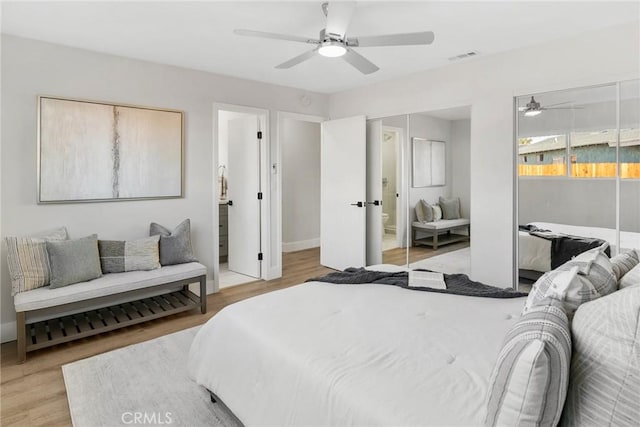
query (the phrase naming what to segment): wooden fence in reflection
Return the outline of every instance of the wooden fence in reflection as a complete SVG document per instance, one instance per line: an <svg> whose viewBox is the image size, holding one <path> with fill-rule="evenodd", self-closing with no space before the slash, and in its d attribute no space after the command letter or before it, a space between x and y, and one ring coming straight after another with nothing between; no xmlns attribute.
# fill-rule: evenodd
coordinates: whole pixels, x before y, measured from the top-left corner
<svg viewBox="0 0 640 427"><path fill-rule="evenodd" d="M591 178L612 177L616 177L616 163L573 163L570 176L575 177ZM519 176L567 176L566 164L555 164L531 165L519 164ZM624 179L640 179L640 163L620 163L620 176Z"/></svg>

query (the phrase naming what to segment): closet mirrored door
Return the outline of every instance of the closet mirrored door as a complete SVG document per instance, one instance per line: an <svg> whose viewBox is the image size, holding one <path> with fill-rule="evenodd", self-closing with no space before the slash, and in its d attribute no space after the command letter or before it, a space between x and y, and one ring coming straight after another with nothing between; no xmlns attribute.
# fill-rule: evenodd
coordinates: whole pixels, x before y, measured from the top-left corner
<svg viewBox="0 0 640 427"><path fill-rule="evenodd" d="M620 82L620 126L619 165L620 186L619 209L620 223L619 246L623 252L632 248L640 249L640 80Z"/></svg>
<svg viewBox="0 0 640 427"><path fill-rule="evenodd" d="M410 248L409 253L410 267L427 269L447 273L457 273L470 274L470 253L469 246L471 228L470 215L470 127L471 109L468 105L447 109L413 114L409 115L408 168L408 204L405 215L409 220L408 240Z"/></svg>
<svg viewBox="0 0 640 427"><path fill-rule="evenodd" d="M367 196L366 200L367 222L367 265L373 265L382 263L400 265L406 264L407 255L406 238L406 196L407 191L405 157L407 126L407 115L394 116L367 120Z"/></svg>
<svg viewBox="0 0 640 427"><path fill-rule="evenodd" d="M637 82L625 84L614 84L526 95L516 98L516 108L518 192L518 268L516 281L520 285L529 286L545 272L557 267L585 250L607 243L609 254L614 255L629 244L620 240L619 229L638 230L638 181L632 177L638 164L638 108ZM622 93L626 99L619 103Z"/></svg>

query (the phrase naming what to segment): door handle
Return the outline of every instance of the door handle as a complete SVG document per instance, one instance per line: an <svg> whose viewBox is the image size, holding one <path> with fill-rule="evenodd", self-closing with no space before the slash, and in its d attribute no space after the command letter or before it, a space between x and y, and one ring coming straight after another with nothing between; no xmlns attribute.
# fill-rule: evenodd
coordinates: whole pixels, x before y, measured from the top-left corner
<svg viewBox="0 0 640 427"><path fill-rule="evenodd" d="M228 206L233 206L233 201L231 200L230 199L227 203Z"/></svg>
<svg viewBox="0 0 640 427"><path fill-rule="evenodd" d="M354 203L351 204L351 206L363 207L363 205L364 207L363 202L359 202L361 201Z"/></svg>
<svg viewBox="0 0 640 427"><path fill-rule="evenodd" d="M367 206L368 205L380 206L382 204L382 200L375 200L372 202L366 202Z"/></svg>

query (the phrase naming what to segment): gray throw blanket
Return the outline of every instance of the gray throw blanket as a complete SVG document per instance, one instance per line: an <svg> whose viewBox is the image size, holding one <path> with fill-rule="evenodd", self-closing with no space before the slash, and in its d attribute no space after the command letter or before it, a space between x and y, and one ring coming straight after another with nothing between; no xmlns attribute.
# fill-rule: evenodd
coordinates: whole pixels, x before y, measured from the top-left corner
<svg viewBox="0 0 640 427"><path fill-rule="evenodd" d="M412 287L408 286L408 272L397 272L393 273L368 270L364 268L358 268L350 267L343 271L330 273L325 276L307 280L307 282L312 281L351 285L372 283L396 286L412 290L478 297L495 298L508 298L527 297L526 293L516 291L510 288L502 288L486 285L479 282L473 281L465 274L444 274L444 279L447 289L440 289L424 287ZM417 269L417 271L431 271L429 270Z"/></svg>

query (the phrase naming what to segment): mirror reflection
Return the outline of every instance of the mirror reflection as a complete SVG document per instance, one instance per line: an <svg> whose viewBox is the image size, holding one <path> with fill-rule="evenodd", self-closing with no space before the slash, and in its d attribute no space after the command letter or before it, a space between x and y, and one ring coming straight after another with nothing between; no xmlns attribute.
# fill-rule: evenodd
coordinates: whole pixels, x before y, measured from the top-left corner
<svg viewBox="0 0 640 427"><path fill-rule="evenodd" d="M470 127L471 109L469 105L449 109L411 114L409 116L409 134L412 146L408 151L411 177L408 190L408 204L405 208L405 214L409 221L408 240L409 248L408 257L409 265L413 268L422 268L451 274L456 273L470 274L470 233L471 227L470 214Z"/></svg>
<svg viewBox="0 0 640 427"><path fill-rule="evenodd" d="M367 265L383 263L430 269L448 273L470 273L470 239L470 105L443 110L367 120Z"/></svg>
<svg viewBox="0 0 640 427"><path fill-rule="evenodd" d="M637 180L640 149L638 142L638 92L636 83L635 91L631 85L618 115L618 86L614 84L526 95L516 98L517 115L518 219L518 282L525 290L545 272L555 268L580 253L604 243L609 243L609 253L614 256L621 250L638 246L634 241L638 235L638 199L640 184ZM632 234L619 234L618 220L622 229ZM625 183L617 188L617 175ZM630 203L618 204L623 200L635 200ZM618 128L621 143L618 148Z"/></svg>

